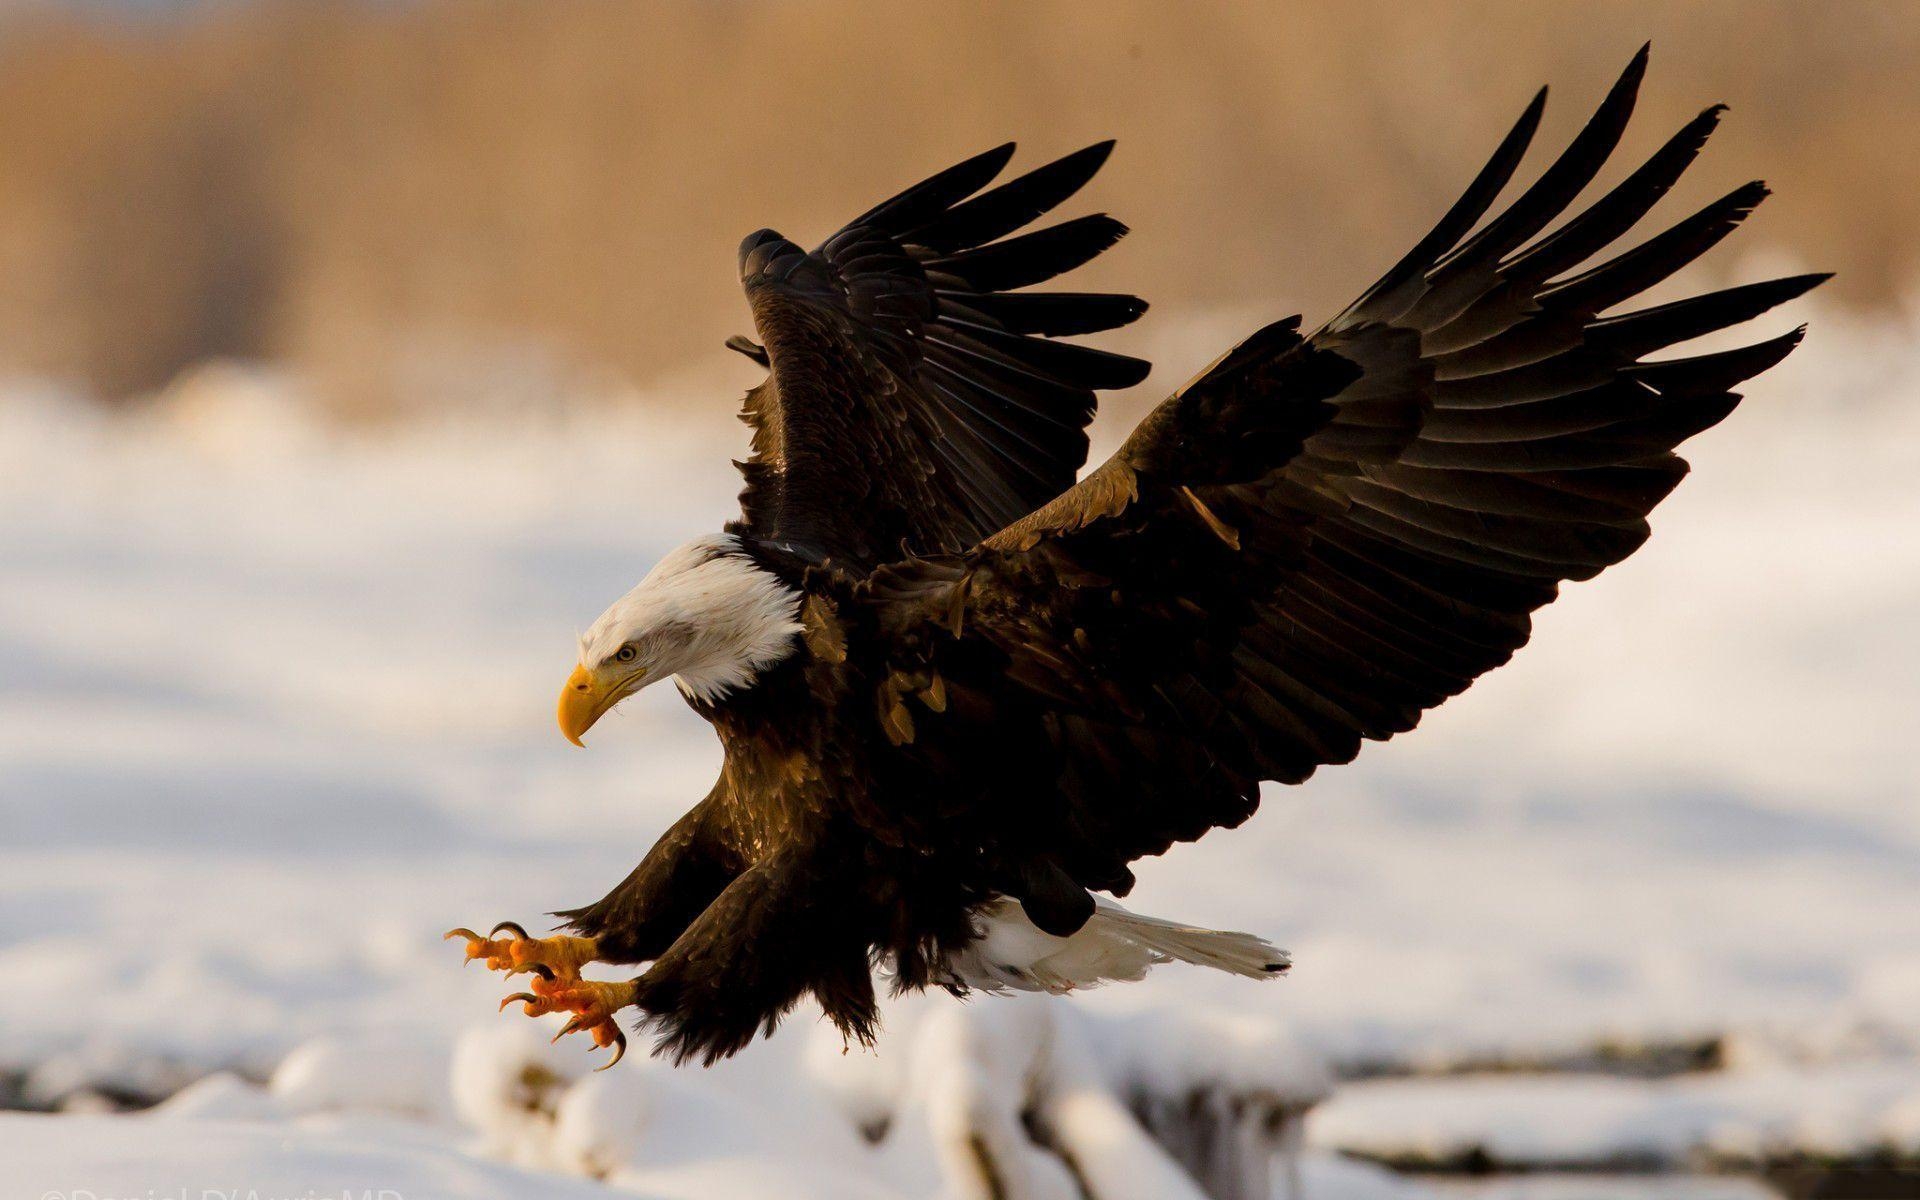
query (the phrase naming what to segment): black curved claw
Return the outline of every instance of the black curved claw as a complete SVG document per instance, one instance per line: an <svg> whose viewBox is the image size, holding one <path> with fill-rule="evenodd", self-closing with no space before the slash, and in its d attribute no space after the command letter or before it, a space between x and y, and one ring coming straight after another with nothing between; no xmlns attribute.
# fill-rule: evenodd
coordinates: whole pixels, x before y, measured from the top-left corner
<svg viewBox="0 0 1920 1200"><path fill-rule="evenodd" d="M595 1068L596 1072L612 1068L622 1059L627 1049L628 1041L624 1032L616 1022L613 1026L613 1053L609 1061L599 1067Z"/></svg>
<svg viewBox="0 0 1920 1200"><path fill-rule="evenodd" d="M543 964L535 962L531 962L524 965L523 969L536 974L544 981L553 982L557 977L552 970Z"/></svg>
<svg viewBox="0 0 1920 1200"><path fill-rule="evenodd" d="M525 940L530 936L524 928L516 922L510 921L503 921L495 925L489 932L489 939L504 930L513 933L518 939Z"/></svg>
<svg viewBox="0 0 1920 1200"><path fill-rule="evenodd" d="M507 996L500 1002L497 1011L503 1011L508 1004L518 1001L538 1005L540 998L528 992L518 992Z"/></svg>
<svg viewBox="0 0 1920 1200"><path fill-rule="evenodd" d="M583 1022L582 1015L576 1014L550 1039L550 1044L569 1034L579 1031L589 1026Z"/></svg>

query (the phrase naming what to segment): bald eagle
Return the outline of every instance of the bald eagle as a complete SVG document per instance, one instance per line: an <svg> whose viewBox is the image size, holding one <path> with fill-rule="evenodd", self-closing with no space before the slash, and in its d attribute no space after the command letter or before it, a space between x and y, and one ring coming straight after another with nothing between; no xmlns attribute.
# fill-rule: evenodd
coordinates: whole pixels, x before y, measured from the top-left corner
<svg viewBox="0 0 1920 1200"><path fill-rule="evenodd" d="M1295 316L1258 329L1152 411L1107 461L1080 478L1096 393L1141 382L1147 362L1057 339L1125 326L1146 309L1133 295L1030 289L1088 262L1127 232L1104 214L1017 232L1082 189L1110 154L1103 142L991 187L1014 151L1008 144L963 161L873 207L810 251L767 229L744 240L738 265L758 337L729 343L768 369L743 406L753 436L739 520L673 551L589 627L557 706L560 728L573 743L626 696L669 676L724 744L721 777L620 884L542 939L507 921L485 936L460 928L468 957L535 977L512 1001L624 1051L627 1007L676 1062L731 1056L809 995L851 1040L874 1035L876 966L900 988L1069 990L1175 959L1258 977L1284 970L1288 958L1257 937L1192 928L1124 910L1132 861L1249 818L1265 781L1292 784L1404 730L1527 642L1532 611L1630 554L1648 537L1647 515L1688 470L1673 449L1735 409L1734 387L1787 356L1802 329L1734 349L1648 361L1650 353L1753 318L1824 280L1807 274L1616 312L1724 238L1768 193L1750 182L1635 247L1598 259L1665 195L1700 150L1723 110L1709 107L1592 204L1561 220L1619 143L1647 63L1644 47L1569 146L1510 205L1482 224L1540 123L1544 88L1435 228L1345 310L1306 336ZM583 979L589 962L651 964L626 983Z"/></svg>

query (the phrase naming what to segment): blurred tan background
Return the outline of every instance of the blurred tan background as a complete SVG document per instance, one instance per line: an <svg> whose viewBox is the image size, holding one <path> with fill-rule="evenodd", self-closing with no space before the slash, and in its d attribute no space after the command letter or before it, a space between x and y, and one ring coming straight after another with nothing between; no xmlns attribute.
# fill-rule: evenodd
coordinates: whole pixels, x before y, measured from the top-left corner
<svg viewBox="0 0 1920 1200"><path fill-rule="evenodd" d="M0 37L0 376L41 375L115 401L150 393L201 360L235 358L285 362L335 408L368 414L457 395L461 378L526 361L643 384L721 354L720 340L746 328L732 263L738 238L767 223L809 244L892 189L1002 139L1023 141L1022 165L1113 135L1121 149L1077 206L1113 211L1136 232L1076 282L1142 292L1158 310L1118 343L1150 348L1154 316L1243 307L1323 315L1368 282L1448 203L1539 82L1555 87L1544 142L1555 149L1644 37L1655 40L1653 69L1627 151L1635 159L1709 101L1735 109L1680 201L1695 205L1756 174L1779 189L1742 245L1791 245L1796 262L1842 271L1837 297L1860 307L1898 303L1920 232L1920 5L1889 2L1493 3L870 5L451 0L403 5L309 1L215 6L129 20L51 6L13 10Z"/></svg>

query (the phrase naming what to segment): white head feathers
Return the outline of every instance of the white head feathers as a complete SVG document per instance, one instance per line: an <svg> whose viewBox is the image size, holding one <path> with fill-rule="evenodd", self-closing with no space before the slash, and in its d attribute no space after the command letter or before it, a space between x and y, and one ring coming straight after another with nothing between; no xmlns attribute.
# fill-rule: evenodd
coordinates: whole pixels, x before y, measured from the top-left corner
<svg viewBox="0 0 1920 1200"><path fill-rule="evenodd" d="M626 645L633 645L649 682L671 673L684 693L707 702L752 682L761 672L791 654L802 626L798 618L802 595L753 562L733 535L719 534L698 538L671 551L629 592L598 618L580 640L580 663L590 671L609 663Z"/></svg>

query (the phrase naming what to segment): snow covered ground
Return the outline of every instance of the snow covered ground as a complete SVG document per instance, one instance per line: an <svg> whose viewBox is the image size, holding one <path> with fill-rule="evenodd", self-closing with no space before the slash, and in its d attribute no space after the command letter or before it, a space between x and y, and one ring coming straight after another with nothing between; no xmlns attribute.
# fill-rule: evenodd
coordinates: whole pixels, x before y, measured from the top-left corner
<svg viewBox="0 0 1920 1200"><path fill-rule="evenodd" d="M666 689L637 698L578 752L551 728L551 698L572 662L574 634L669 544L716 527L731 509L742 437L729 414L746 374L664 388L676 417L588 398L556 410L502 404L355 433L324 426L273 378L228 371L190 381L147 413L111 418L25 385L0 394L0 973L0 1061L29 1105L100 1088L159 1096L215 1068L268 1080L299 1045L352 1094L316 1113L232 1079L170 1116L6 1117L0 1149L42 1191L199 1185L158 1168L229 1163L290 1183L356 1153L418 1195L523 1195L526 1189L446 1083L456 1041L516 1020L491 1014L502 988L437 940L446 927L537 915L599 896L709 782L718 757L709 735ZM1274 791L1249 825L1143 865L1137 909L1266 934L1295 953L1293 977L1265 985L1170 971L1071 1003L1097 1063L1116 1064L1136 1033L1189 1073L1235 1057L1190 1029L1191 1013L1282 1031L1340 1063L1416 1064L1732 1034L1745 1050L1719 1083L1576 1083L1548 1098L1468 1079L1353 1084L1315 1119L1313 1142L1383 1152L1536 1137L1567 1153L1648 1141L1632 1132L1684 1109L1689 1147L1736 1135L1920 1140L1920 533L1920 329L1815 316L1810 341L1728 425L1692 445L1696 474L1662 511L1647 550L1543 614L1534 646L1406 737L1297 789ZM671 1077L635 1055L589 1107L646 1128L622 1185L664 1196L789 1176L839 1195L929 1194L927 1177L889 1174L841 1104L830 1136L807 1062L818 1032L804 1013L789 1034L708 1075ZM1169 338L1161 390L1232 335L1213 326ZM1322 1195L1400 1186L1316 1156ZM888 1071L911 1059L904 1028L882 1045ZM344 1184L348 1171L283 1193ZM1802 1068L1832 1084L1792 1087Z"/></svg>
<svg viewBox="0 0 1920 1200"><path fill-rule="evenodd" d="M1314 1138L1324 1144L1392 1159L1413 1155L1441 1161L1478 1150L1497 1162L1580 1167L1606 1164L1644 1168L1683 1164L1698 1153L1738 1162L1764 1161L1769 1151L1791 1148L1846 1157L1881 1146L1920 1147L1920 1086L1910 1059L1780 1067L1652 1080L1597 1076L1572 1080L1542 1074L1354 1082L1314 1118Z"/></svg>

